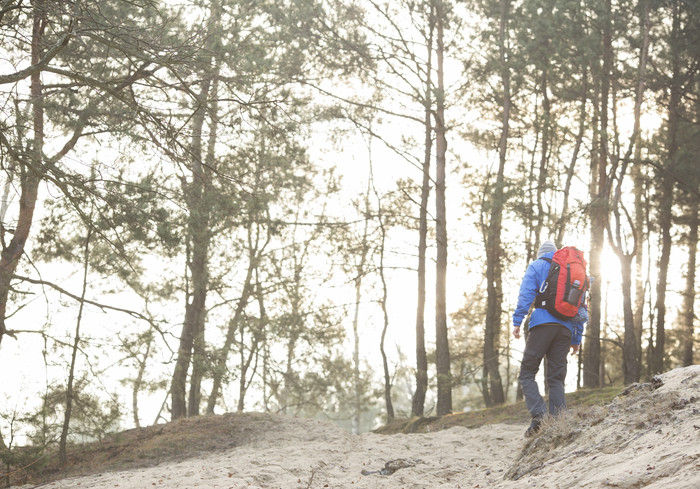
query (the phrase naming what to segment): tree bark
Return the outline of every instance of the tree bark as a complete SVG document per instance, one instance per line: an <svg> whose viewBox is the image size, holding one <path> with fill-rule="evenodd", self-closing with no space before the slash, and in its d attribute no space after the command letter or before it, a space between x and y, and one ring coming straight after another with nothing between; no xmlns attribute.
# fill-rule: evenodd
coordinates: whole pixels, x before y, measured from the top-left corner
<svg viewBox="0 0 700 489"><path fill-rule="evenodd" d="M258 303L259 311L260 323L257 328L252 330L252 341L249 354L245 358L244 339L244 333L243 328L239 328L241 336L240 363L239 396L237 406L237 413L243 413L245 404L245 398L252 379L257 371L261 338L264 337L266 321L266 312L264 302L264 293L260 283L257 269L255 270L256 280L256 298ZM252 360L255 359L255 362L250 373Z"/></svg>
<svg viewBox="0 0 700 489"><path fill-rule="evenodd" d="M656 291L656 330L655 342L650 363L651 374L664 372L666 315L666 295L672 242L671 229L673 222L674 185L673 172L678 145L677 141L681 116L681 96L683 85L680 56L681 18L679 1L672 1L671 56L671 63L672 67L666 143L667 161L660 175L659 202L660 202L658 218L660 229L660 253Z"/></svg>
<svg viewBox="0 0 700 489"><path fill-rule="evenodd" d="M615 225L615 233L611 232L609 227L610 242L617 255L621 265L624 326L623 355L623 373L625 385L640 381L640 359L641 339L637 332L634 316L632 296L632 263L638 248L638 231L635 227L635 221L627 212L622 201L622 185L626 175L626 170L632 158L633 150L640 145L641 119L641 108L645 89L647 56L649 37L648 6L644 2L641 6L640 25L640 33L642 40L640 51L637 86L635 96L633 132L629 142L628 150L623 158L612 206ZM623 221L627 221L632 231L633 241L630 252L625 252L626 243L622 233Z"/></svg>
<svg viewBox="0 0 700 489"><path fill-rule="evenodd" d="M143 380L153 344L153 336L149 334L146 346L146 351L142 360L139 360L137 377L135 378L132 391L132 415L135 427L141 428L139 412L138 396L144 383Z"/></svg>
<svg viewBox="0 0 700 489"><path fill-rule="evenodd" d="M368 183L367 191L365 197L365 217L360 254L360 260L355 270L355 298L353 320L352 324L353 330L353 395L352 418L352 434L359 434L360 430L360 421L362 408L361 393L360 362L359 314L362 297L362 286L363 278L366 273L366 264L369 245L368 240L369 218L370 213L369 204L369 200L370 184Z"/></svg>
<svg viewBox="0 0 700 489"><path fill-rule="evenodd" d="M79 307L74 335L74 340L71 353L71 359L65 397L66 395L66 402L62 430L59 442L59 459L61 467L65 467L68 461L67 456L67 443L70 423L72 415L73 401L75 396L74 389L75 369L80 342L80 330L85 302L87 286L87 279L89 267L89 260L91 240L93 229L89 223L85 241L83 263L83 275L82 288Z"/></svg>
<svg viewBox="0 0 700 489"><path fill-rule="evenodd" d="M641 145L635 145L635 163L631 171L634 184L634 224L638 237L636 244L635 256L634 279L634 324L635 332L638 342L636 354L640 364L640 369L642 364L642 339L644 331L644 319L645 289L644 266L644 244L648 235L646 224L646 217L645 184L641 164Z"/></svg>
<svg viewBox="0 0 700 489"><path fill-rule="evenodd" d="M652 374L662 373L664 369L665 343L666 313L666 298L668 275L672 242L670 230L672 223L673 184L668 177L662 177L660 193L659 223L660 227L660 256L658 264L658 276L656 288L656 321L655 340L650 361L650 369Z"/></svg>
<svg viewBox="0 0 700 489"><path fill-rule="evenodd" d="M510 12L511 0L501 0L499 35L499 55L501 66L501 80L503 92L503 107L499 145L499 167L491 203L491 212L486 239L486 264L487 298L484 350L484 372L488 382L488 386L484 383L484 398L487 406L503 404L506 400L499 370L499 349L502 313L502 276L500 262L502 257L501 246L502 216L505 203L505 169L510 123L511 99L510 72L507 62L507 30Z"/></svg>
<svg viewBox="0 0 700 489"><path fill-rule="evenodd" d="M445 184L447 142L445 132L445 99L443 59L444 53L443 35L445 13L443 7L443 0L436 0L437 56L437 84L435 121L436 133L436 242L437 248L436 261L436 363L438 392L437 397L437 415L442 416L452 412L452 384L446 306L447 245L446 212L446 182Z"/></svg>
<svg viewBox="0 0 700 489"><path fill-rule="evenodd" d="M599 387L601 383L601 346L600 342L601 326L601 255L605 238L605 230L608 222L610 188L607 175L609 154L608 122L609 118L609 99L613 58L612 43L612 13L611 0L605 0L601 21L603 26L602 38L603 50L603 62L599 82L600 86L599 115L600 124L598 136L598 155L594 166L597 174L597 187L593 196L591 206L591 250L589 263L591 274L598 279L593 282L590 291L590 307L588 329L586 337L584 353L584 387L589 388Z"/></svg>
<svg viewBox="0 0 700 489"><path fill-rule="evenodd" d="M688 366L693 365L694 337L695 307L696 289L695 289L697 261L698 235L698 227L700 219L698 201L696 200L690 207L689 214L690 220L688 238L688 255L686 279L686 283L683 306L683 328L684 332L682 336L682 358L683 366Z"/></svg>
<svg viewBox="0 0 700 489"><path fill-rule="evenodd" d="M221 393L221 389L223 377L226 370L226 365L235 337L236 332L240 324L243 313L249 301L252 290L251 283L254 270L256 266L256 259L251 250L248 267L241 294L237 302L235 311L229 322L226 335L223 346L219 350L213 367L212 388L208 400L206 410L206 414L210 415L214 413L215 407Z"/></svg>
<svg viewBox="0 0 700 489"><path fill-rule="evenodd" d="M199 245L206 251L205 258L208 262L210 244L210 211L212 198L211 177L211 170L216 168L216 154L215 149L217 141L219 120L218 111L218 86L219 68L216 64L209 73L210 81L210 86L207 98L206 113L209 123L209 137L203 165L197 165L197 173L203 176L203 190L200 204L196 206L197 214L202 219L202 224L198 230L202 235ZM199 415L201 399L201 384L205 371L209 368L206 350L205 329L206 312L204 308L198 315L197 324L197 331L194 338L192 368L189 397L189 416ZM199 286L204 288L204 294L208 293L208 263L205 263L203 282ZM202 127L199 127L200 140L202 136ZM193 286L196 286L193 273ZM217 19L215 10L212 14ZM197 245L193 240L193 248ZM199 151L203 150L200 143Z"/></svg>
<svg viewBox="0 0 700 489"><path fill-rule="evenodd" d="M200 90L198 106L193 118L193 133L190 149L192 181L183 185L189 213L188 238L191 244L188 265L192 290L187 296L185 312L175 369L173 375L171 392L172 398L172 419L199 414L199 379L195 378L191 379L190 404L188 413L186 400L187 386L187 374L191 363L195 337L199 346L202 342L208 281L208 271L207 267L210 238L209 233L209 213L207 201L209 177L202 163L202 134L206 111L206 102L211 84L211 79L205 79Z"/></svg>
<svg viewBox="0 0 700 489"><path fill-rule="evenodd" d="M38 190L43 163L44 127L44 112L43 89L40 70L32 71L30 79L30 88L32 112L32 121L34 138L30 153L27 161L18 161L20 169L20 191L19 212L14 234L9 244L5 248L3 240L3 248L0 254L0 343L7 332L5 322L7 314L8 297L11 289L11 281L20 259L24 252L24 248L29 236L38 195ZM31 51L31 59L32 65L37 65L41 59L45 25L46 21L45 16L44 1L39 0L34 3L33 16Z"/></svg>
<svg viewBox="0 0 700 489"><path fill-rule="evenodd" d="M546 214L544 207L543 198L545 192L548 175L547 169L549 160L549 153L551 125L551 103L548 90L548 61L546 58L548 50L548 46L543 47L545 61L540 80L542 96L542 109L543 111L542 120L541 141L542 139L536 194L537 216L535 231L535 237L537 242L542 242L542 230L545 224ZM508 79L503 81L504 91L504 109L506 104L510 104L510 100L506 101L506 90L509 98L510 86L509 74L506 68L503 68L503 73ZM500 40L502 53L501 58L501 62L506 62L505 57L505 32L501 32L501 38ZM501 30L505 29L505 19L502 19Z"/></svg>
<svg viewBox="0 0 700 489"><path fill-rule="evenodd" d="M206 302L209 277L208 262L210 247L210 210L212 197L211 174L215 158L214 149L217 131L216 100L217 95L218 63L215 53L219 37L219 26L222 8L220 0L212 0L206 27L207 37L201 86L192 119L192 134L189 151L191 170L191 182L182 182L188 210L188 222L187 235L190 247L190 256L188 262L192 291L186 297L185 313L171 389L172 403L172 419L199 414L201 398L201 382L206 366L205 338ZM203 128L208 115L209 119L210 138L205 156L203 141ZM189 394L187 401L187 374L191 364L192 369Z"/></svg>
<svg viewBox="0 0 700 489"><path fill-rule="evenodd" d="M634 185L634 225L637 235L634 252L635 258L634 283L634 329L637 343L636 348L636 356L641 376L642 354L643 316L645 295L643 262L644 252L646 214L644 190L644 176L642 168L642 136L640 128L642 93L644 88L646 67L648 56L649 34L650 30L649 7L649 1L641 1L640 6L640 22L642 33L642 47L640 55L640 72L637 95L635 104L634 163L631 172Z"/></svg>
<svg viewBox="0 0 700 489"><path fill-rule="evenodd" d="M431 122L432 98L432 83L431 79L432 65L434 20L434 8L431 1L430 11L428 43L428 54L426 68L425 93L425 110L424 127L425 131L424 156L422 172L421 197L419 215L418 271L416 323L416 388L412 401L412 416L423 417L428 381L428 366L425 342L425 312L426 290L426 261L427 239L427 209L430 190L430 162L432 155L432 136L433 128Z"/></svg>
<svg viewBox="0 0 700 489"><path fill-rule="evenodd" d="M581 146L583 142L586 128L588 93L589 88L588 79L588 71L584 64L583 69L582 93L580 102L579 125L578 132L576 136L575 144L567 171L565 186L563 190L563 201L561 215L557 223L557 229L556 246L562 246L563 241L566 230L566 225L570 218L569 214L569 196L572 180L575 173L575 169L579 156Z"/></svg>
<svg viewBox="0 0 700 489"><path fill-rule="evenodd" d="M386 231L381 210L381 203L378 199L378 220L381 233L379 255L380 262L379 265L379 272L382 285L382 297L380 303L383 314L383 326L380 343L380 350L382 358L384 377L384 390L385 404L387 412L387 422L392 421L395 417L394 409L391 394L392 382L385 347L385 342L386 334L388 330L389 322L387 307L388 292L385 274L384 262Z"/></svg>
<svg viewBox="0 0 700 489"><path fill-rule="evenodd" d="M622 275L623 299L624 329L623 354L623 372L625 385L640 381L640 370L637 355L637 345L638 343L635 329L631 294L632 284L632 255L625 255L620 258Z"/></svg>

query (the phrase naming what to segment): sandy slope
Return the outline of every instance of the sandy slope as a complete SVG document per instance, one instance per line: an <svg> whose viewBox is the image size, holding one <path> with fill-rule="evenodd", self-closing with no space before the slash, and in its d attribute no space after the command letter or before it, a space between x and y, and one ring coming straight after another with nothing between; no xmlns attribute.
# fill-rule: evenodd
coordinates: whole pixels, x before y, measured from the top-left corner
<svg viewBox="0 0 700 489"><path fill-rule="evenodd" d="M175 488L411 488L512 488L535 487L550 488L597 487L699 489L700 482L700 365L676 370L661 376L662 384L640 386L607 407L580 414L548 426L538 438L528 441L522 437L525 426L491 425L475 429L457 428L432 433L390 436L371 434L353 436L329 423L284 417L256 434L248 444L202 457L147 468L66 479L41 486L47 489L72 488L100 488L142 489L152 487ZM389 475L381 475L378 471L391 461L398 470Z"/></svg>
<svg viewBox="0 0 700 489"><path fill-rule="evenodd" d="M700 489L700 364L682 369L677 369L658 377L659 381L629 389L629 394L621 396L600 412L582 413L581 427L573 432L573 437L554 449L550 449L550 443L557 434L557 430L552 434L546 431L525 448L524 455L511 475L522 475L517 483L504 483L498 487L598 488L603 487L663 489Z"/></svg>

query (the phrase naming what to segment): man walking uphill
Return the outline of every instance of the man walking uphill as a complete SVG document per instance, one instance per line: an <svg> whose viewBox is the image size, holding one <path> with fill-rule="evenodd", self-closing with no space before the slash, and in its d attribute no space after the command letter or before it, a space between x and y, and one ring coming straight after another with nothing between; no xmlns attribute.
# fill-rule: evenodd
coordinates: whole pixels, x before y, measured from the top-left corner
<svg viewBox="0 0 700 489"><path fill-rule="evenodd" d="M528 333L519 376L519 380L528 410L533 420L525 435L530 437L537 433L547 412L547 407L539 391L535 378L542 360L546 358L546 379L549 389L549 414L556 415L565 408L565 380L567 369L567 353L571 350L573 356L579 351L584 324L588 319L585 303L585 293L588 285L583 254L574 248L564 248L554 257L557 247L550 241L546 241L539 247L537 259L528 266L521 285L517 304L513 317L513 336L519 339L521 326L534 301L535 307L528 324ZM560 258L569 250L576 254L580 262L572 266L561 262ZM560 302L567 309L563 312L554 308L555 296L558 308Z"/></svg>

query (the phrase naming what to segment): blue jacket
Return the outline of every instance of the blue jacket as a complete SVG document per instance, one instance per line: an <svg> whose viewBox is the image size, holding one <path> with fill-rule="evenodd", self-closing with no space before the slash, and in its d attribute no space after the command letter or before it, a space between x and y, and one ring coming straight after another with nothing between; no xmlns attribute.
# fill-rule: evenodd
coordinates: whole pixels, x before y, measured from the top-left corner
<svg viewBox="0 0 700 489"><path fill-rule="evenodd" d="M537 292L546 279L550 269L551 263L542 259L537 259L528 266L520 288L517 305L513 317L513 326L519 327L527 315L531 306L535 299ZM578 314L575 318L568 320L563 320L556 317L549 313L546 309L540 308L535 308L531 316L529 324L530 329L538 325L546 323L557 323L566 326L572 333L571 345L580 345L583 331L584 325L588 320L588 314L584 305L579 310ZM552 258L554 252L550 252L543 255L543 257Z"/></svg>

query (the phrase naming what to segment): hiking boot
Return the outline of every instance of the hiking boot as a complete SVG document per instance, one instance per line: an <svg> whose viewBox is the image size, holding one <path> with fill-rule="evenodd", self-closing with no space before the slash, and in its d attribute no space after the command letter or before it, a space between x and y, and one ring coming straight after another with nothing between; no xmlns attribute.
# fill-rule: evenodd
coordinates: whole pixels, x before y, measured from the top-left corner
<svg viewBox="0 0 700 489"><path fill-rule="evenodd" d="M531 437L536 435L539 431L543 423L544 415L540 414L533 417L530 425L525 433L525 437Z"/></svg>

